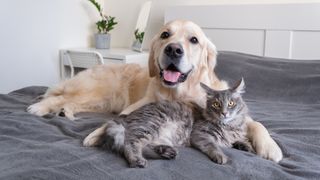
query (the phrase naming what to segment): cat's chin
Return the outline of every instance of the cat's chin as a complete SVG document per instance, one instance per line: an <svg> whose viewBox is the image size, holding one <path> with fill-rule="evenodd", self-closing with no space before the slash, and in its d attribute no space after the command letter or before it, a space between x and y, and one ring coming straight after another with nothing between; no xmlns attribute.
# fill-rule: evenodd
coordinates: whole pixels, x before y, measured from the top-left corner
<svg viewBox="0 0 320 180"><path fill-rule="evenodd" d="M223 125L227 125L228 124L232 121L232 118L225 118L221 120L221 122Z"/></svg>

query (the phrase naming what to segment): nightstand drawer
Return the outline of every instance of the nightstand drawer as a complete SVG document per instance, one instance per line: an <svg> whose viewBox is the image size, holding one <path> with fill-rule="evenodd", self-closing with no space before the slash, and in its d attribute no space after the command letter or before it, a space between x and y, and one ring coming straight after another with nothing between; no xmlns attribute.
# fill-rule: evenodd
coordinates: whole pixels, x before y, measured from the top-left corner
<svg viewBox="0 0 320 180"><path fill-rule="evenodd" d="M103 58L105 64L109 64L120 63L125 63L125 60L121 59L123 60L119 59L107 58Z"/></svg>

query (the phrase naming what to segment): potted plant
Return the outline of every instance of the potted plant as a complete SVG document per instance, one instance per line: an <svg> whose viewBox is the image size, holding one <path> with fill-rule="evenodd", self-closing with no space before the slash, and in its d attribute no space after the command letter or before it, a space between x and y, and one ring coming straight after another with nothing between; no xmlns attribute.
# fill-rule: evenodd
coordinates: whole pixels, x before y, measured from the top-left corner
<svg viewBox="0 0 320 180"><path fill-rule="evenodd" d="M142 31L141 33L138 28L134 31L135 41L133 43L132 48L133 50L140 51L142 50L142 44L144 36L144 32Z"/></svg>
<svg viewBox="0 0 320 180"><path fill-rule="evenodd" d="M117 23L118 24L115 20L115 18L116 17L108 16L104 14L100 4L94 0L89 0L95 7L97 10L101 18L101 20L97 21L96 24L98 31L99 32L95 34L95 45L97 49L109 49L110 47L111 36L109 33L114 27Z"/></svg>

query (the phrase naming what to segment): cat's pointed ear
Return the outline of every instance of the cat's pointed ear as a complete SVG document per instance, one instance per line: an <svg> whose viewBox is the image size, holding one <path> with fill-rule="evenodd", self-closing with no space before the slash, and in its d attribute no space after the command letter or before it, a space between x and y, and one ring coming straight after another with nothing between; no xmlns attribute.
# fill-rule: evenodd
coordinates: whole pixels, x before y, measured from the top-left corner
<svg viewBox="0 0 320 180"><path fill-rule="evenodd" d="M201 82L200 81L200 86L204 89L207 94L214 92L213 91L210 87Z"/></svg>
<svg viewBox="0 0 320 180"><path fill-rule="evenodd" d="M235 86L230 89L235 93L241 94L245 92L245 84L243 78L241 78L235 85Z"/></svg>

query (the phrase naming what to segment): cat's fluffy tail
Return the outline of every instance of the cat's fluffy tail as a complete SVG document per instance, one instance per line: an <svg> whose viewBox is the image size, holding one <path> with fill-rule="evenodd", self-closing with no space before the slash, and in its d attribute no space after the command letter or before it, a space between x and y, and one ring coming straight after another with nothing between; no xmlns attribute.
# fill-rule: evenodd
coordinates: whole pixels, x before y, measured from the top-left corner
<svg viewBox="0 0 320 180"><path fill-rule="evenodd" d="M108 121L108 122L88 135L83 141L83 145L88 147L97 146L102 146L112 150L116 152L123 152L124 141L125 135L125 129L123 125L119 124L114 121Z"/></svg>
<svg viewBox="0 0 320 180"><path fill-rule="evenodd" d="M117 124L116 122L112 121L111 121L107 123L105 131L104 141L102 142L102 146L105 146L114 151L122 153L123 151L125 136L125 129L123 125L121 124Z"/></svg>

